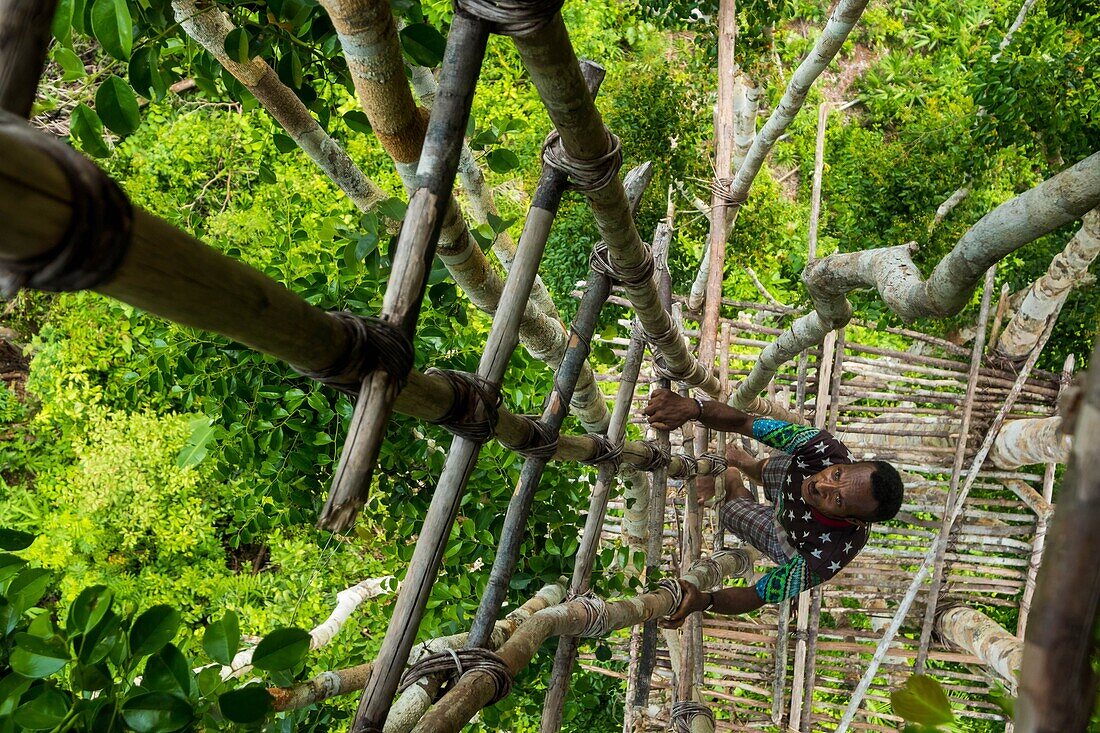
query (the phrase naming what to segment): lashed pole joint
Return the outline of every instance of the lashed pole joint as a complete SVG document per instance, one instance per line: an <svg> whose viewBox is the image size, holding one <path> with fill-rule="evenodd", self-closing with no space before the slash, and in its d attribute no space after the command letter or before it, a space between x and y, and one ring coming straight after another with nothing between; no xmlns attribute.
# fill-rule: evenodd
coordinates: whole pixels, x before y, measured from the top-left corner
<svg viewBox="0 0 1100 733"><path fill-rule="evenodd" d="M719 381L689 353L685 339L660 304L648 261L653 257L641 240L632 218L623 185L616 176L609 176L606 184L585 191L603 241L607 243L610 263L618 274L650 340L662 351L668 368L677 378L715 397L719 396ZM577 169L614 159L615 144L591 98L585 91L578 61L559 13L545 23L540 32L514 38L519 53L539 92L560 137L561 148L571 167Z"/></svg>

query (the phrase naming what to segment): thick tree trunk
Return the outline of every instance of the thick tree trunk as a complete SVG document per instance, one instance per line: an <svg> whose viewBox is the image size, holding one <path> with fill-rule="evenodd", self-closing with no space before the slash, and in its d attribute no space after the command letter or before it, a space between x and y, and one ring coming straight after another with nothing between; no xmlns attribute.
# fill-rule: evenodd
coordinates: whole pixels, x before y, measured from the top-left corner
<svg viewBox="0 0 1100 733"><path fill-rule="evenodd" d="M1025 638L1025 655L1020 680L1015 720L1019 733L1074 733L1087 730L1093 713L1097 682L1091 663L1097 651L1095 632L1100 599L1100 532L1100 443L1095 436L1100 435L1100 350L1099 340L1090 360L1090 368L1075 414L1066 414L1067 431L1076 436L1048 540Z"/></svg>
<svg viewBox="0 0 1100 733"><path fill-rule="evenodd" d="M810 88L838 52L866 6L868 0L842 0L837 6L811 51L795 71L779 104L757 136L726 192L726 198L731 202L727 212L727 219L733 221L747 196L752 183L773 146L790 124L802 106ZM691 309L698 309L704 298L711 263L704 261L691 288L688 304Z"/></svg>
<svg viewBox="0 0 1100 733"><path fill-rule="evenodd" d="M995 671L1014 689L1023 656L1024 645L1022 640L1013 635L980 611L963 606L956 606L943 611L937 619L937 628L942 637L979 658L981 662Z"/></svg>
<svg viewBox="0 0 1100 733"><path fill-rule="evenodd" d="M244 65L229 58L224 49L225 38L235 28L228 16L209 0L173 0L172 5L177 20L188 35L202 46L247 89L333 182L337 184L361 211L369 211L387 197L386 193L363 174L337 142L323 130L302 102L263 59L256 57Z"/></svg>
<svg viewBox="0 0 1100 733"><path fill-rule="evenodd" d="M914 244L832 255L810 263L802 275L816 310L800 318L761 353L757 363L730 400L737 406L748 405L769 383L780 366L805 349L820 343L826 333L847 324L853 313L845 294L854 289L875 287L890 309L907 321L929 316L942 317L955 314L967 304L974 287L987 269L1009 253L1079 217L1100 204L1100 153L1096 153L994 209L974 225L936 266L931 276L923 281L911 258Z"/></svg>
<svg viewBox="0 0 1100 733"><path fill-rule="evenodd" d="M1043 463L1065 463L1068 458L1071 442L1070 437L1061 433L1062 417L1055 416L1047 418L1020 419L1007 422L998 435L990 455L990 460L999 468L1010 469L1022 466Z"/></svg>
<svg viewBox="0 0 1100 733"><path fill-rule="evenodd" d="M1018 310L1005 327L996 344L996 349L999 354L1014 360L1024 359L1035 344L1047 320L1059 311L1071 289L1082 284L1088 276L1088 269L1100 252L1100 209L1094 209L1083 216L1081 228L1061 252L1054 257L1046 273L1032 284Z"/></svg>

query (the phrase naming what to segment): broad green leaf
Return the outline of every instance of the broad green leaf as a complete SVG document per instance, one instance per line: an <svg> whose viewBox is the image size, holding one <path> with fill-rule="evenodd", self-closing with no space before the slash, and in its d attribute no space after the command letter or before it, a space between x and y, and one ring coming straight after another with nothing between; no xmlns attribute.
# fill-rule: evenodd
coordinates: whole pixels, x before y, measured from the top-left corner
<svg viewBox="0 0 1100 733"><path fill-rule="evenodd" d="M79 141L81 149L93 157L104 158L110 156L110 151L103 137L103 125L101 120L91 108L81 102L73 109L70 119L70 135Z"/></svg>
<svg viewBox="0 0 1100 733"><path fill-rule="evenodd" d="M130 649L131 655L137 658L156 652L175 637L180 623L180 613L175 608L162 604L150 608L140 615L134 622L130 632Z"/></svg>
<svg viewBox="0 0 1100 733"><path fill-rule="evenodd" d="M193 718L194 712L190 704L178 696L162 692L145 692L130 698L122 705L122 715L125 721L131 728L139 733L167 733L181 729L190 723Z"/></svg>
<svg viewBox="0 0 1100 733"><path fill-rule="evenodd" d="M100 622L83 635L73 639L73 645L81 662L89 665L101 662L118 646L123 637L121 625L121 618L113 612L107 612Z"/></svg>
<svg viewBox="0 0 1100 733"><path fill-rule="evenodd" d="M19 675L8 675L0 679L0 718L11 714L18 704L21 697L29 688L33 681L24 678Z"/></svg>
<svg viewBox="0 0 1100 733"><path fill-rule="evenodd" d="M128 66L128 75L130 83L137 93L149 99L158 101L164 98L168 86L160 69L159 48L151 45L142 47L134 51Z"/></svg>
<svg viewBox="0 0 1100 733"><path fill-rule="evenodd" d="M492 171L503 174L520 167L520 160L516 154L506 148L497 148L488 153L486 159L487 164Z"/></svg>
<svg viewBox="0 0 1100 733"><path fill-rule="evenodd" d="M359 110L352 110L343 114L342 118L344 122L351 130L364 134L368 134L373 131L368 118L365 113Z"/></svg>
<svg viewBox="0 0 1100 733"><path fill-rule="evenodd" d="M41 693L16 709L12 718L20 730L51 730L59 725L67 716L71 703L70 697L64 693L52 687L46 687Z"/></svg>
<svg viewBox="0 0 1100 733"><path fill-rule="evenodd" d="M439 65L443 59L446 42L442 35L431 25L424 23L416 23L407 26L400 31L400 39L403 50L418 64L431 68Z"/></svg>
<svg viewBox="0 0 1100 733"><path fill-rule="evenodd" d="M142 682L142 686L148 689L180 695L187 698L191 691L193 674L187 660L175 645L170 643L166 645L158 652L150 656L146 663Z"/></svg>
<svg viewBox="0 0 1100 733"><path fill-rule="evenodd" d="M208 447L215 437L217 430L209 417L204 416L191 421L192 433L187 442L177 456L177 467L186 468L197 466L208 454Z"/></svg>
<svg viewBox="0 0 1100 733"><path fill-rule="evenodd" d="M403 221L407 210L407 203L399 198L391 197L381 202L378 207L378 212L385 217L394 221Z"/></svg>
<svg viewBox="0 0 1100 733"><path fill-rule="evenodd" d="M275 133L273 137L275 146L280 153L287 153L292 151L297 148L297 145L293 139L286 135L279 133Z"/></svg>
<svg viewBox="0 0 1100 733"><path fill-rule="evenodd" d="M51 27L52 36L63 46L71 46L71 35L73 20L73 15L74 7L73 0L59 0L54 16Z"/></svg>
<svg viewBox="0 0 1100 733"><path fill-rule="evenodd" d="M891 702L894 713L909 722L932 727L953 723L955 719L948 699L939 683L930 677L919 675L913 675L906 682L904 688L891 692Z"/></svg>
<svg viewBox="0 0 1100 733"><path fill-rule="evenodd" d="M278 671L292 668L302 660L309 649L311 638L308 632L298 628L281 628L273 631L262 639L253 652L252 663L254 667L269 671Z"/></svg>
<svg viewBox="0 0 1100 733"><path fill-rule="evenodd" d="M12 580L8 587L6 594L7 599L20 615L28 609L36 605L45 593L52 579L52 574L47 570L39 568L29 568L24 570Z"/></svg>
<svg viewBox="0 0 1100 733"><path fill-rule="evenodd" d="M209 625L204 633L203 642L203 648L211 659L223 665L229 665L238 650L240 639L239 625L237 615L231 610L227 610L223 618Z"/></svg>
<svg viewBox="0 0 1100 733"><path fill-rule="evenodd" d="M241 64L246 64L251 60L250 49L250 36L247 30L238 26L228 33L224 42L224 50L230 59Z"/></svg>
<svg viewBox="0 0 1100 733"><path fill-rule="evenodd" d="M66 628L70 635L86 632L96 626L110 609L112 604L113 596L112 592L103 585L95 585L84 589L71 604L67 617Z"/></svg>
<svg viewBox="0 0 1100 733"><path fill-rule="evenodd" d="M126 81L115 75L111 75L100 85L95 97L96 111L100 118L109 129L121 136L131 135L137 128L140 123L140 114L136 97L133 90Z"/></svg>
<svg viewBox="0 0 1100 733"><path fill-rule="evenodd" d="M303 68L300 58L295 50L291 49L282 55L277 65L277 74L284 83L295 89L301 89L303 82Z"/></svg>
<svg viewBox="0 0 1100 733"><path fill-rule="evenodd" d="M4 528L0 528L0 549L10 551L18 551L26 549L34 542L36 535L21 531Z"/></svg>
<svg viewBox="0 0 1100 733"><path fill-rule="evenodd" d="M78 664L74 665L70 672L70 679L73 691L95 691L102 690L110 686L113 680L110 670L104 662L96 665L88 665Z"/></svg>
<svg viewBox="0 0 1100 733"><path fill-rule="evenodd" d="M91 27L92 33L102 46L111 56L124 61L128 60L131 54L133 39L133 23L126 0L95 0L91 12Z"/></svg>
<svg viewBox="0 0 1100 733"><path fill-rule="evenodd" d="M17 556L6 553L0 553L0 582L17 573L26 564L25 560Z"/></svg>
<svg viewBox="0 0 1100 733"><path fill-rule="evenodd" d="M499 233L506 231L511 225L517 221L516 217L503 218L490 211L486 213L488 223L494 232Z"/></svg>
<svg viewBox="0 0 1100 733"><path fill-rule="evenodd" d="M222 694L219 698L219 706L224 717L232 722L246 725L260 721L272 708L272 698L263 685L250 685Z"/></svg>
<svg viewBox="0 0 1100 733"><path fill-rule="evenodd" d="M58 671L69 661L69 655L65 644L56 638L44 639L25 633L15 635L15 647L11 654L11 668L24 677L36 679L46 677Z"/></svg>
<svg viewBox="0 0 1100 733"><path fill-rule="evenodd" d="M57 45L53 51L53 58L64 71L61 81L71 81L83 78L86 74L85 65L78 55L68 48L62 45Z"/></svg>

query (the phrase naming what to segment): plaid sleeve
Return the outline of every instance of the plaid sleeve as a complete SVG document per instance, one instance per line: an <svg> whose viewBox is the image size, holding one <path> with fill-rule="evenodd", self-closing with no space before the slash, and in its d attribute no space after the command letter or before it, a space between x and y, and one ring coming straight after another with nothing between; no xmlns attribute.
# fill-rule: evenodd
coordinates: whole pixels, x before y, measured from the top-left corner
<svg viewBox="0 0 1100 733"><path fill-rule="evenodd" d="M790 423L785 421L763 418L758 418L753 421L752 428L753 437L760 442L789 454L793 454L800 447L814 439L821 431L814 427Z"/></svg>
<svg viewBox="0 0 1100 733"><path fill-rule="evenodd" d="M796 597L800 593L820 583L821 579L809 568L805 559L800 555L796 555L785 563L772 569L759 580L755 587L758 594L766 603L779 603L787 599Z"/></svg>

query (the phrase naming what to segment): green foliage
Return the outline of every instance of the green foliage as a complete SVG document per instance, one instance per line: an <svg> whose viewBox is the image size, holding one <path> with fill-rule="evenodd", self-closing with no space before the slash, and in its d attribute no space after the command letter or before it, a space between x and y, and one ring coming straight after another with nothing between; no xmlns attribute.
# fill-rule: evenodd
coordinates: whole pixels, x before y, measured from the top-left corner
<svg viewBox="0 0 1100 733"><path fill-rule="evenodd" d="M912 675L907 679L904 687L893 691L890 696L893 712L903 718L907 723L907 731L911 729L916 733L941 730L946 726L953 724L955 720L949 701L940 684L931 677L920 675Z"/></svg>

